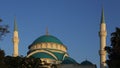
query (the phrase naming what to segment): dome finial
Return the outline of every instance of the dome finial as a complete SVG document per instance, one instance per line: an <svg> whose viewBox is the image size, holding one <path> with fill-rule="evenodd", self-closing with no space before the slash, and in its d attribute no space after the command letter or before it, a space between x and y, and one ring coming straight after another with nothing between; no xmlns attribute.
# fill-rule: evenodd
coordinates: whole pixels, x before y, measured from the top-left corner
<svg viewBox="0 0 120 68"><path fill-rule="evenodd" d="M46 35L49 35L48 28L47 26L46 31Z"/></svg>

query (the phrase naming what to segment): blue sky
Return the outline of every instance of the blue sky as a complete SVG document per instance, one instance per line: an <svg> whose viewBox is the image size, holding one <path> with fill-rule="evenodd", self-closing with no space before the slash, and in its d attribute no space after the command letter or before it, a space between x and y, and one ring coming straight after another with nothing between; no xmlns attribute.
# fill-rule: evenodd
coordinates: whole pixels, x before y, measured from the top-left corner
<svg viewBox="0 0 120 68"><path fill-rule="evenodd" d="M45 33L47 26L49 30L49 34L50 34L58 38L68 47L68 51L69 55L80 63L86 59L97 65L99 68L99 56L98 52L99 48L99 38L98 34L100 22L102 5L103 3L104 7L105 19L107 26L107 34L108 32L107 41L107 45L110 45L110 33L115 31L115 27L119 27L120 25L119 23L120 19L120 7L119 9L120 3L119 5L120 1L118 0L33 0L35 1L31 0L1 0L0 3L0 18L4 19L2 20L4 21L0 24L7 24L10 26L9 31L10 29L10 33L6 35L0 44L0 48L4 50L7 55L12 55L13 49L12 38L13 34L13 30L14 16L16 16L16 18L18 26L20 42L19 47L19 51L20 55L22 55L26 56L27 50L28 52L28 47L34 40L40 36L45 34Z"/></svg>

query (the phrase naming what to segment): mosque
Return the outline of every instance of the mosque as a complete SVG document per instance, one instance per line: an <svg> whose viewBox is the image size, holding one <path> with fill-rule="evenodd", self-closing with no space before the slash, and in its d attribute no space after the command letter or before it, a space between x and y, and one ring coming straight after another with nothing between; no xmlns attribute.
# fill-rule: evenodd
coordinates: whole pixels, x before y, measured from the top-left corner
<svg viewBox="0 0 120 68"><path fill-rule="evenodd" d="M27 52L27 56L25 57L40 58L41 61L45 61L46 63L51 64L49 65L44 65L40 68L51 68L51 66L52 65L56 65L56 67L52 67L53 68L74 68L72 67L77 68L97 68L96 64L91 63L90 61L86 60L80 63L76 62L73 58L70 57L67 51L67 47L65 46L63 42L59 41L61 40L56 37L52 35L49 35L48 32L48 30L45 35L39 37L32 42L31 45L29 45L28 49L30 50ZM100 68L106 68L106 62L105 64L106 58L106 51L104 49L106 45L106 34L107 36L106 26L104 18L104 11L102 8L102 12L100 26L100 30L99 34L100 40L100 48L99 52L100 58ZM16 20L14 20L14 26L13 41L13 57L15 57L19 56L18 49L19 40L18 31Z"/></svg>

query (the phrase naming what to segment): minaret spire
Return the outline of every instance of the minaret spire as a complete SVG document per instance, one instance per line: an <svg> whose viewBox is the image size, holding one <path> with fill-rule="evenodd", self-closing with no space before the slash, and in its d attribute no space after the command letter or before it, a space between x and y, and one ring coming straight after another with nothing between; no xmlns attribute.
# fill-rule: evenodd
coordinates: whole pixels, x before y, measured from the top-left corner
<svg viewBox="0 0 120 68"><path fill-rule="evenodd" d="M102 8L101 20L101 23L105 23L104 11L104 8Z"/></svg>
<svg viewBox="0 0 120 68"><path fill-rule="evenodd" d="M16 20L16 16L14 19L14 31L18 31Z"/></svg>
<svg viewBox="0 0 120 68"><path fill-rule="evenodd" d="M19 39L18 34L18 30L16 20L16 18L14 18L14 28L13 37L12 41L13 39L13 57L15 57L19 56L18 49Z"/></svg>
<svg viewBox="0 0 120 68"><path fill-rule="evenodd" d="M47 26L46 31L46 35L49 35L48 28Z"/></svg>
<svg viewBox="0 0 120 68"><path fill-rule="evenodd" d="M100 27L99 38L100 36L100 48L99 52L100 56L100 68L106 68L106 62L105 64L106 60L106 53L105 49L106 45L106 40L107 32L106 25L104 17L104 9L102 8L101 22Z"/></svg>

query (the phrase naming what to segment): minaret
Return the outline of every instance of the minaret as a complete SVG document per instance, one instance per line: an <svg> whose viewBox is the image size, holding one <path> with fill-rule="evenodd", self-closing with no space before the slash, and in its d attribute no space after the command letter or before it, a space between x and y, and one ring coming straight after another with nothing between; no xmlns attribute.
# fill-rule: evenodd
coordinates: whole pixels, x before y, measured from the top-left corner
<svg viewBox="0 0 120 68"><path fill-rule="evenodd" d="M106 62L105 64L106 58L106 53L105 49L106 45L106 38L107 34L106 25L104 17L104 10L102 9L101 21L100 26L100 30L99 34L100 40L100 52L99 50L100 58L100 68L106 68Z"/></svg>
<svg viewBox="0 0 120 68"><path fill-rule="evenodd" d="M17 26L16 19L14 19L14 27L13 40L12 38L13 42L13 57L15 57L19 56L18 49L19 39L18 34L18 30Z"/></svg>

